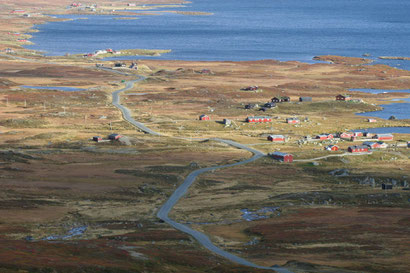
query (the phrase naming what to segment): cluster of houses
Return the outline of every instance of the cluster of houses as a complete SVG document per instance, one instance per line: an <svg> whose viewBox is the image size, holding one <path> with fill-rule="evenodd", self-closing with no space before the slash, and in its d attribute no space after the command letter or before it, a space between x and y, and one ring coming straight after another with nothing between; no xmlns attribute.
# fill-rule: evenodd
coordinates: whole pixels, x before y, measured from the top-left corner
<svg viewBox="0 0 410 273"><path fill-rule="evenodd" d="M108 48L110 49L102 50L97 50L93 53L88 53L83 55L83 57L95 57L102 54L108 54L106 53L115 54L121 54L121 52L120 51L116 51L112 49Z"/></svg>
<svg viewBox="0 0 410 273"><path fill-rule="evenodd" d="M119 134L113 133L108 136L107 140L105 140L100 136L94 136L92 139L93 141L98 142L102 142L118 140L122 137L123 137L123 136Z"/></svg>
<svg viewBox="0 0 410 273"><path fill-rule="evenodd" d="M370 139L374 139L380 141L392 141L394 137L392 134L374 134L367 132L342 132L344 133L339 133L337 136L342 139L348 139L354 141L363 138Z"/></svg>
<svg viewBox="0 0 410 273"><path fill-rule="evenodd" d="M69 6L72 8L76 8L80 10L85 10L96 11L97 7L97 4L93 4L85 6L83 6L83 4L79 2L74 2Z"/></svg>

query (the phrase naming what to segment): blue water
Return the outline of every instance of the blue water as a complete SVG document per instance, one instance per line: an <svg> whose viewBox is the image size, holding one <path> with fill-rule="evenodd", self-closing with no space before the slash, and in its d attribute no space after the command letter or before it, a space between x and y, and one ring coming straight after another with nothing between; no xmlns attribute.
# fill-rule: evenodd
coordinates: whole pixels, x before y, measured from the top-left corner
<svg viewBox="0 0 410 273"><path fill-rule="evenodd" d="M49 90L55 90L69 92L75 92L87 90L85 89L70 87L61 87L53 86L55 87L43 86L28 86L24 85L19 87L32 89Z"/></svg>
<svg viewBox="0 0 410 273"><path fill-rule="evenodd" d="M372 128L355 130L353 131L358 132L366 132L383 134L386 133L397 133L406 134L410 134L410 127L380 127L376 128Z"/></svg>
<svg viewBox="0 0 410 273"><path fill-rule="evenodd" d="M368 117L376 117L386 119L393 115L398 119L410 119L410 98L405 98L407 99L399 99L406 102L402 103L397 103L385 104L379 105L384 108L382 109L384 110L362 113L358 113L357 115Z"/></svg>
<svg viewBox="0 0 410 273"><path fill-rule="evenodd" d="M397 90L387 89L349 89L349 91L356 91L368 93L374 94L387 93L410 93L410 89Z"/></svg>
<svg viewBox="0 0 410 273"><path fill-rule="evenodd" d="M386 119L394 115L398 119L410 119L410 98L401 98L399 99L394 99L391 101L400 101L397 103L385 104L379 105L384 108L382 110L363 113L357 113L357 115L369 117L376 117ZM373 94L390 93L410 93L410 89L399 90L379 89L351 89L348 91L355 91L369 93Z"/></svg>
<svg viewBox="0 0 410 273"><path fill-rule="evenodd" d="M377 60L377 56L408 56L410 40L410 1L406 0L281 0L259 0L255 1L243 0L193 0L192 4L180 10L212 12L213 16L190 16L166 13L160 16L139 16L139 20L113 20L116 16L87 16L89 20L79 20L47 23L36 27L41 32L33 33L34 38L30 40L36 44L27 46L27 48L46 51L48 55L62 55L66 53L84 53L106 48L123 49L134 48L157 49L171 49L173 52L156 58L161 59L200 60L229 60L233 61L267 59L310 61L313 56L328 54L359 57L364 53L369 53L379 63L386 63L403 68L410 69L410 61ZM81 16L57 16L67 18L80 18Z"/></svg>

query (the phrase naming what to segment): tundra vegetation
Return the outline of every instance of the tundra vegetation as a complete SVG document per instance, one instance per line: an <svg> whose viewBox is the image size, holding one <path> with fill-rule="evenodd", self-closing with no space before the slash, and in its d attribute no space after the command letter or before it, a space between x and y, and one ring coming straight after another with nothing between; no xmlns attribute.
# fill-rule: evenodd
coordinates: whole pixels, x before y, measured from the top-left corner
<svg viewBox="0 0 410 273"><path fill-rule="evenodd" d="M24 49L8 33L29 33L31 26L56 19L41 15L75 12L66 8L68 1L14 1L0 0L0 50L11 49L0 53L0 272L266 272L231 263L207 251L193 239L156 219L156 212L190 172L200 168L232 163L251 157L250 153L207 139L214 137L234 140L264 152L283 151L294 155L295 163L285 165L266 156L250 164L215 171L201 175L171 213L171 217L208 235L217 246L258 264L268 266L279 264L295 272L406 272L410 266L408 257L409 209L409 149L400 146L410 140L408 134L394 134L394 140L388 148L365 155L332 157L314 161L299 161L333 154L341 156L353 142L341 140L307 141L305 137L372 127L410 126L410 120L382 120L372 123L354 113L378 110L386 100L409 97L406 93L371 94L347 91L353 88L409 89L410 72L383 65L371 65L367 59L332 56L317 56L328 63L307 64L293 61L201 62L150 60L137 60L138 69L128 69L132 61L122 61L127 65L113 70L127 72L127 76L97 67L101 60L68 56L45 57L40 53ZM139 74L147 78L120 96L121 103L130 109L134 118L161 133L161 137L147 135L128 123L111 103L111 93L125 86L126 81L135 79ZM248 103L262 105L279 96L288 96L292 99L260 113L259 108L245 109ZM78 92L22 88L25 86L66 86L86 89ZM272 123L245 123L246 116L272 116ZM124 2L95 0L103 13ZM269 134L279 134L288 137L287 142L275 143L266 140ZM346 93L363 102L335 101L335 95ZM11 14L16 8L40 15L27 17ZM122 134L122 141L105 141L111 133ZM263 92L241 91L242 87L258 85ZM336 152L325 151L324 147L332 142L341 148ZM157 0L154 4L163 5L184 3L180 1ZM299 117L300 124L292 125L285 122L288 117ZM312 102L297 102L300 96L312 97ZM105 61L104 67L114 68L115 61ZM381 184L393 185L393 190L382 190ZM201 114L209 115L210 121L199 121ZM102 136L103 142L91 141L93 136ZM230 125L223 124L223 119L230 119ZM151 1L136 1L140 6ZM154 51L132 51L152 54Z"/></svg>

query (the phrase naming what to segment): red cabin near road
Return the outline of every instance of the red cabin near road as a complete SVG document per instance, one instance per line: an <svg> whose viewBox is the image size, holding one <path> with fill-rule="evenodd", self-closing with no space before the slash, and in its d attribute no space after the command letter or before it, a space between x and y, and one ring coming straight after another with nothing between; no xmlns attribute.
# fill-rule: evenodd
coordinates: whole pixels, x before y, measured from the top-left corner
<svg viewBox="0 0 410 273"><path fill-rule="evenodd" d="M268 155L275 159L284 162L289 163L293 162L293 155L276 151L276 152L271 153Z"/></svg>
<svg viewBox="0 0 410 273"><path fill-rule="evenodd" d="M356 146L349 146L348 148L348 152L353 153L358 153L369 152L369 147L364 145L358 145Z"/></svg>

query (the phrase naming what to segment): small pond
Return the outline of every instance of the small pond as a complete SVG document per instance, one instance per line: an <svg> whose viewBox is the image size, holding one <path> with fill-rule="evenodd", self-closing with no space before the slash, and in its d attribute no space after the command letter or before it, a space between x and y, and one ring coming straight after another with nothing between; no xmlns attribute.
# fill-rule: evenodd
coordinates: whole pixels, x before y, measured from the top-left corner
<svg viewBox="0 0 410 273"><path fill-rule="evenodd" d="M362 89L358 88L360 89L349 89L349 91L355 91L369 93L373 94L390 93L410 93L410 89L397 90L387 89Z"/></svg>

